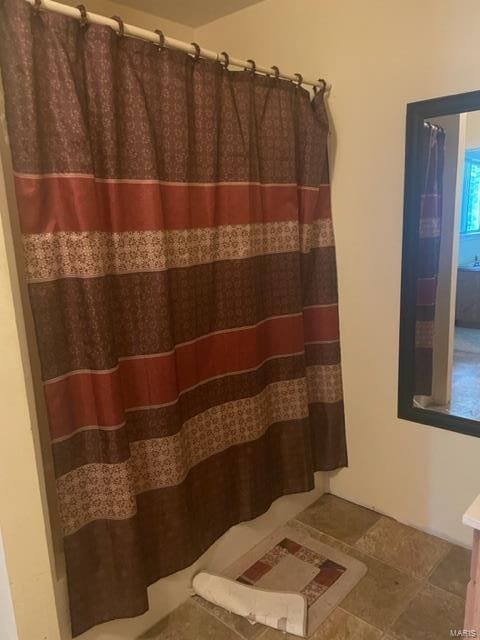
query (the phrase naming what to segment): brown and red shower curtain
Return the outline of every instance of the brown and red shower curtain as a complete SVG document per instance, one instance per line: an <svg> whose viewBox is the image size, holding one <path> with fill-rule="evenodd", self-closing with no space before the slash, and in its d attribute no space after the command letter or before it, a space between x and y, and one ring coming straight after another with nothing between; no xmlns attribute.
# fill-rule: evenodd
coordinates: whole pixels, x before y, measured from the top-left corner
<svg viewBox="0 0 480 640"><path fill-rule="evenodd" d="M327 470L346 465L337 304L337 287L326 148L328 127L321 93L311 103L308 92L289 82L238 71L114 33L111 29L32 9L24 0L3 0L0 19L0 55L30 298L35 322L48 411L67 566L73 631L75 635L104 620L140 614L147 609L147 585L190 564L233 524L261 515L279 495L312 489L314 470Z"/></svg>
<svg viewBox="0 0 480 640"><path fill-rule="evenodd" d="M415 370L414 391L415 395L428 396L432 395L433 367L433 346L441 235L442 217L442 197L445 145L445 132L441 127L425 122L422 130L421 149L421 162L419 179L421 180L419 226L418 229L417 279L415 350Z"/></svg>

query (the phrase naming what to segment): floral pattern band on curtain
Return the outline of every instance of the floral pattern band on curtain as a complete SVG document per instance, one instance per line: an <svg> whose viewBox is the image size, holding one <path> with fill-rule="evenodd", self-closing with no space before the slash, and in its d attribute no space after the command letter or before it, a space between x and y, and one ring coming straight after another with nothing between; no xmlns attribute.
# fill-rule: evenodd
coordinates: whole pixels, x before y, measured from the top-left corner
<svg viewBox="0 0 480 640"><path fill-rule="evenodd" d="M261 515L278 496L312 489L315 470L329 470L346 465L337 304L337 286L327 161L327 121L321 92L311 102L308 92L292 83L237 70L116 34L111 29L32 9L24 0L3 0L0 19L0 54L26 268L42 368L66 557L73 635L105 620L141 614L148 608L147 585L190 564L232 525Z"/></svg>
<svg viewBox="0 0 480 640"><path fill-rule="evenodd" d="M421 176L422 184L420 204L417 274L416 326L415 339L415 395L431 397L433 377L433 349L434 329L442 218L442 197L445 145L445 133L443 129L425 121L423 128L421 167Z"/></svg>

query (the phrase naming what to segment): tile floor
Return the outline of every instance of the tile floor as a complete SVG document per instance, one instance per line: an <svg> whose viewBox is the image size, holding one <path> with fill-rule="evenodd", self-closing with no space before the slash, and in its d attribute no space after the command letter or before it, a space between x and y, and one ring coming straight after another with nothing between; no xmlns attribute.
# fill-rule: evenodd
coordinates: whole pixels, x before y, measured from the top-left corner
<svg viewBox="0 0 480 640"><path fill-rule="evenodd" d="M450 638L450 629L461 629L463 625L464 601L469 571L470 552L347 501L326 494L289 523L321 541L363 561L368 567L367 574L320 627L310 640L439 640ZM252 626L244 619L213 606L198 598L192 598L141 636L141 640L292 640L294 636L256 625Z"/></svg>
<svg viewBox="0 0 480 640"><path fill-rule="evenodd" d="M448 409L448 413L476 420L480 420L480 400L478 392L478 385L480 381L480 354L455 350L454 353L452 375L452 392L450 405Z"/></svg>
<svg viewBox="0 0 480 640"><path fill-rule="evenodd" d="M452 374L451 403L445 406L431 407L433 409L454 415L477 420L480 420L480 398L477 391L480 380L480 329L456 327L455 332Z"/></svg>

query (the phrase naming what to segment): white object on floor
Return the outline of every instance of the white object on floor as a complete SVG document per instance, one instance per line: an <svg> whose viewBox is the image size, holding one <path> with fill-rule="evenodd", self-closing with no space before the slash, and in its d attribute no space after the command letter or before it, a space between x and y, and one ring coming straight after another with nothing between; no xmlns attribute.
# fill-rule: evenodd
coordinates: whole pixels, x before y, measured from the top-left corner
<svg viewBox="0 0 480 640"><path fill-rule="evenodd" d="M471 527L474 529L480 530L480 494L466 511L463 516L463 524Z"/></svg>
<svg viewBox="0 0 480 640"><path fill-rule="evenodd" d="M472 632L471 637L480 637L480 494L465 513L463 517L463 523L473 528L473 545L470 572L470 580L467 588L464 623L464 629Z"/></svg>
<svg viewBox="0 0 480 640"><path fill-rule="evenodd" d="M236 614L244 617L253 623L258 622L278 630L302 637L306 637L307 629L307 602L305 596L299 593L280 591L272 591L257 587L246 585L234 580L205 572L201 572L194 577L192 585L195 592L206 600Z"/></svg>

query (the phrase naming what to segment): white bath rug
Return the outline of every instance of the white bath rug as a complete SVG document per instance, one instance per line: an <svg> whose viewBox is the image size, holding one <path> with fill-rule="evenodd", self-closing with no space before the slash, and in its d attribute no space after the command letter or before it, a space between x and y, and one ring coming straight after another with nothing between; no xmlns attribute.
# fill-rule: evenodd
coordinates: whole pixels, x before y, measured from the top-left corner
<svg viewBox="0 0 480 640"><path fill-rule="evenodd" d="M312 635L329 614L347 595L366 573L367 569L363 563L317 540L296 528L286 525L267 537L224 571L221 577L229 579L223 583L205 575L197 581L198 593L211 602L255 622L260 622L296 635ZM248 588L242 589L242 584Z"/></svg>

